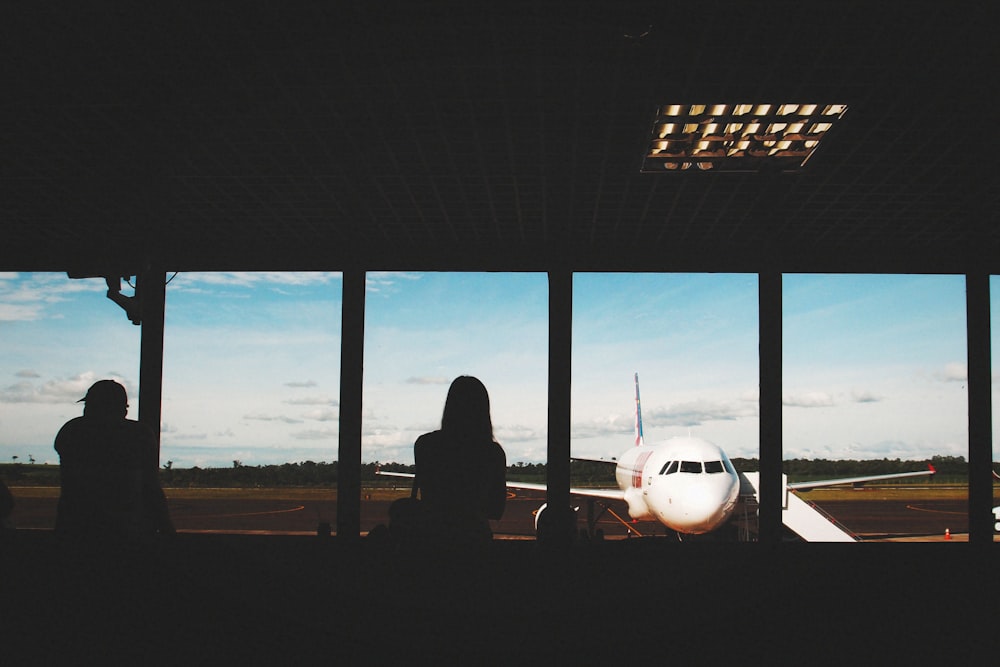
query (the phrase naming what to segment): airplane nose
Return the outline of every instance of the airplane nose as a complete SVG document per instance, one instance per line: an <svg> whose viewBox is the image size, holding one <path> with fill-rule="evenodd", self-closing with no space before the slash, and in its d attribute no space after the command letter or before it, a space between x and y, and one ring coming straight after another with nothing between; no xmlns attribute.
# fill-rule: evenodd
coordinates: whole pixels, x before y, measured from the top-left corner
<svg viewBox="0 0 1000 667"><path fill-rule="evenodd" d="M699 489L685 494L681 497L673 499L673 520L679 529L692 533L710 532L720 525L727 516L731 503L727 489Z"/></svg>
<svg viewBox="0 0 1000 667"><path fill-rule="evenodd" d="M682 503L682 514L685 522L690 530L701 529L707 531L715 527L722 515L722 502L716 499L706 498L689 499Z"/></svg>

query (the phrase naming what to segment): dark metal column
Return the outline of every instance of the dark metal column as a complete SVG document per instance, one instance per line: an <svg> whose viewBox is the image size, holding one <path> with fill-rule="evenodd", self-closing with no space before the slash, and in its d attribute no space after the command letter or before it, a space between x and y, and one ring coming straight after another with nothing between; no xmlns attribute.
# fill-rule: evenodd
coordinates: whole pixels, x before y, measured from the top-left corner
<svg viewBox="0 0 1000 667"><path fill-rule="evenodd" d="M571 403L572 333L572 270L549 271L549 338L547 479L546 509L539 520L538 540L548 545L563 546L570 544L575 537L575 515L570 508L570 425Z"/></svg>
<svg viewBox="0 0 1000 667"><path fill-rule="evenodd" d="M777 272L759 273L759 373L760 395L759 399L760 419L759 538L761 543L771 545L781 542L782 526L781 511L783 502L782 459L782 274Z"/></svg>
<svg viewBox="0 0 1000 667"><path fill-rule="evenodd" d="M992 470L991 366L990 295L990 275L984 272L966 274L967 306L968 428L969 440L969 541L975 545L993 544L993 526L992 503L993 493Z"/></svg>
<svg viewBox="0 0 1000 667"><path fill-rule="evenodd" d="M141 325L138 420L151 428L156 437L158 457L159 452L161 425L165 296L166 272L155 267L150 267L136 277L136 297L140 299Z"/></svg>
<svg viewBox="0 0 1000 667"><path fill-rule="evenodd" d="M363 370L364 340L365 270L351 269L343 272L341 363L337 509L337 535L339 539L353 540L360 538L361 490L361 454Z"/></svg>

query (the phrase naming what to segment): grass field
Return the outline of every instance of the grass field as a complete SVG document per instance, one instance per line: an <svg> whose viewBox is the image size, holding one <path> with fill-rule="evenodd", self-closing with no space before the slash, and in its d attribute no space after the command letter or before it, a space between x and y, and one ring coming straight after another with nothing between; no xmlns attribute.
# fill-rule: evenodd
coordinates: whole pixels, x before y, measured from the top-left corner
<svg viewBox="0 0 1000 667"><path fill-rule="evenodd" d="M900 500L923 499L968 499L968 488L964 486L914 485L906 486L867 486L859 489L840 487L832 487L816 489L806 492L797 492L802 499L818 501L827 500ZM1000 487L994 487L994 496L1000 491Z"/></svg>

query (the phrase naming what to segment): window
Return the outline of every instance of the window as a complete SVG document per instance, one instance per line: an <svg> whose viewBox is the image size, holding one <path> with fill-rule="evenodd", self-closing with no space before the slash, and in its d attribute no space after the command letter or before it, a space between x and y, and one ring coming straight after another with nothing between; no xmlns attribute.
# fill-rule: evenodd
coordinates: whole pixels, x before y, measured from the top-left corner
<svg viewBox="0 0 1000 667"><path fill-rule="evenodd" d="M722 473L726 471L721 460L719 461L706 461L704 465L706 473Z"/></svg>
<svg viewBox="0 0 1000 667"><path fill-rule="evenodd" d="M660 472L661 475L668 475L677 472L678 468L678 461L670 461L664 465Z"/></svg>

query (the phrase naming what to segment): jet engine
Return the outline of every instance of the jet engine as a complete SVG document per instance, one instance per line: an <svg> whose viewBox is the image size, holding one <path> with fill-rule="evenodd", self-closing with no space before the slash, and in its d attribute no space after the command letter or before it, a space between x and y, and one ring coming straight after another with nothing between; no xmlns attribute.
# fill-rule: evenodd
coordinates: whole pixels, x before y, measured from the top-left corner
<svg viewBox="0 0 1000 667"><path fill-rule="evenodd" d="M547 503L543 503L535 513L535 524L536 536L539 531L541 518L547 507ZM579 507L570 506L569 509L572 513L573 517L573 530L576 531L576 519Z"/></svg>

